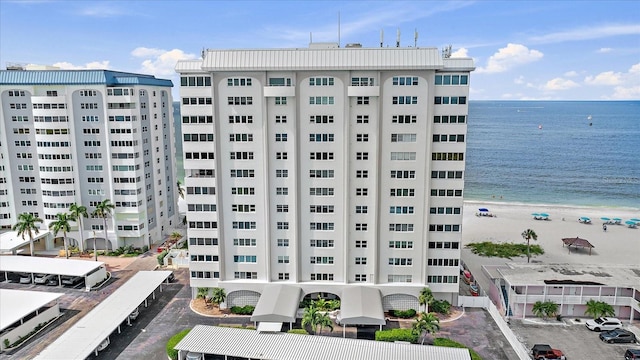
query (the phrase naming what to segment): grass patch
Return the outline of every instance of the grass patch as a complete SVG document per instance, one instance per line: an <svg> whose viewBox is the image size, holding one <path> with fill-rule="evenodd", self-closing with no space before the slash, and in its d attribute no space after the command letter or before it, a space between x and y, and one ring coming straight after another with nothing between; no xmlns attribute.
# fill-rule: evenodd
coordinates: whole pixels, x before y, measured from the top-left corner
<svg viewBox="0 0 640 360"><path fill-rule="evenodd" d="M443 338L435 338L434 341L433 345L436 346L448 347L455 348L466 348L469 350L471 357L472 360L482 360L482 359L478 353L464 345L449 339Z"/></svg>
<svg viewBox="0 0 640 360"><path fill-rule="evenodd" d="M471 243L465 246L471 249L472 253L486 257L493 257L506 258L510 259L514 257L522 257L527 255L527 244L502 243L482 242L480 243ZM534 244L530 245L530 252L531 256L540 255L544 254L544 251L541 246Z"/></svg>
<svg viewBox="0 0 640 360"><path fill-rule="evenodd" d="M182 331L171 337L167 343L166 348L168 357L172 360L177 360L178 356L178 350L175 350L174 347L189 333L191 329L186 329Z"/></svg>

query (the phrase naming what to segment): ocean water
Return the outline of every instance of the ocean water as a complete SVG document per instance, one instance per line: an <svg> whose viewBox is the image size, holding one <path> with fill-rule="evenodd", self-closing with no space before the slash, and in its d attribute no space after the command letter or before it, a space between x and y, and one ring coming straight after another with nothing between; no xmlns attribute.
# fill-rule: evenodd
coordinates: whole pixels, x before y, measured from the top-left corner
<svg viewBox="0 0 640 360"><path fill-rule="evenodd" d="M640 208L640 101L589 101L470 101L469 111L465 181L465 199L527 203Z"/></svg>

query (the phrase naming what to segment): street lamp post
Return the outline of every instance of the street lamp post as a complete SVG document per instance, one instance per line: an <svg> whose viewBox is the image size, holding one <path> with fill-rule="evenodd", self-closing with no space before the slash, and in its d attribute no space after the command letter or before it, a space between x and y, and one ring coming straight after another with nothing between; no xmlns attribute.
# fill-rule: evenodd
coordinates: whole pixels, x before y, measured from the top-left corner
<svg viewBox="0 0 640 360"><path fill-rule="evenodd" d="M96 240L96 234L95 230L93 230L94 240L94 255L95 261L98 261L97 257Z"/></svg>

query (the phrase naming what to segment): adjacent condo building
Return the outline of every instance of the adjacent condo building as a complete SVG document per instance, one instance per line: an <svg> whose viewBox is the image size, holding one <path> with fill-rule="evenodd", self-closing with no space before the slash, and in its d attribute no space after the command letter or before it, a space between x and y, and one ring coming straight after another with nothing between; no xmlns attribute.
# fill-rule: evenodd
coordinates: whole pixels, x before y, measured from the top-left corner
<svg viewBox="0 0 640 360"><path fill-rule="evenodd" d="M61 212L67 212L71 204L85 205L90 215L100 201L108 198L116 206L107 220L108 240L105 245L103 219L90 216L84 220L83 236L86 244L81 243L77 225L69 235L71 245L92 249L94 236L100 239L98 247L107 246L111 248L132 245L138 247L159 242L177 220L175 152L171 88L173 82L145 75L102 70L25 70L19 67L13 70L0 71L0 227L6 229L16 223L18 215L25 212L33 214L43 219L42 230ZM40 244L41 248L61 247L62 241L57 241L53 244Z"/></svg>
<svg viewBox="0 0 640 360"><path fill-rule="evenodd" d="M175 67L181 78L180 90L191 281L191 287L225 287L228 306L254 302L266 284L281 283L300 287L304 294L321 293L340 294L345 287L364 286L379 288L385 308L417 308L417 293L426 286L439 298L455 301L458 288L469 86L469 74L474 68L471 58L451 58L434 48L363 48L357 44L341 48L334 44L312 44L308 49L205 50L202 59L181 61Z"/></svg>

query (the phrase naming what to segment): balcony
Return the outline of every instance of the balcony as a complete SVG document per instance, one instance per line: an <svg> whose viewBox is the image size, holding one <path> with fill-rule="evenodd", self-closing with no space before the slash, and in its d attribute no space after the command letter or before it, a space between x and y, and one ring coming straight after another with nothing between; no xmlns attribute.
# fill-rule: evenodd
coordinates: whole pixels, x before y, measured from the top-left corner
<svg viewBox="0 0 640 360"><path fill-rule="evenodd" d="M348 86L348 95L349 97L360 96L379 96L379 86Z"/></svg>
<svg viewBox="0 0 640 360"><path fill-rule="evenodd" d="M263 91L264 97L295 97L295 87L291 86L264 86Z"/></svg>

